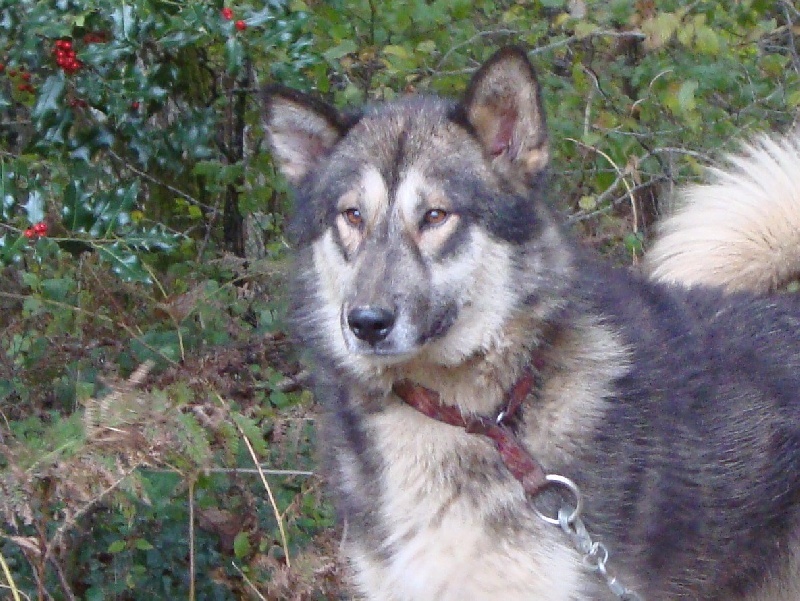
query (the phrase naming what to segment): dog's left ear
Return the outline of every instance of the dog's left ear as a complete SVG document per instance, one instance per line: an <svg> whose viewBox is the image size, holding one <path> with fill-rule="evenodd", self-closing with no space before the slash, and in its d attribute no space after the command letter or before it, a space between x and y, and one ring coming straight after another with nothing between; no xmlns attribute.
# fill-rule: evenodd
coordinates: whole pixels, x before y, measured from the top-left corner
<svg viewBox="0 0 800 601"><path fill-rule="evenodd" d="M540 87L533 68L524 50L517 47L508 47L499 51L488 60L473 77L466 93L462 106L466 118L476 132L485 150L493 159L493 166L503 174L524 186L529 186L534 177L546 167L549 157L546 123L542 102Z"/></svg>
<svg viewBox="0 0 800 601"><path fill-rule="evenodd" d="M268 86L263 93L263 100L266 111L265 118L268 140L281 172L293 184L297 184L327 155L346 132L348 128L348 123L335 108L316 98L292 89L281 86Z"/></svg>

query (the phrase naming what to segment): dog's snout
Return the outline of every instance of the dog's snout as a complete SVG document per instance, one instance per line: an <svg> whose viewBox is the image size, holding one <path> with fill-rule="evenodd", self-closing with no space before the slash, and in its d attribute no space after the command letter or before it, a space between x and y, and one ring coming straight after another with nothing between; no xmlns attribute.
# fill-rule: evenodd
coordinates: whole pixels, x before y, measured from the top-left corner
<svg viewBox="0 0 800 601"><path fill-rule="evenodd" d="M363 306L354 308L348 312L347 317L348 326L356 337L372 345L374 345L383 340L388 336L391 331L395 321L395 313L391 310L382 307L368 306Z"/></svg>

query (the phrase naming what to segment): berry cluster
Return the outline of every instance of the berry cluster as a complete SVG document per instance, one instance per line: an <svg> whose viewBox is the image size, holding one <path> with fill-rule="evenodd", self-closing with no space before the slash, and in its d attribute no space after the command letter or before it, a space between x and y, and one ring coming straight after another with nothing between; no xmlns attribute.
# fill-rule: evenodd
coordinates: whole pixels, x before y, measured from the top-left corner
<svg viewBox="0 0 800 601"><path fill-rule="evenodd" d="M29 239L33 239L46 236L48 232L48 225L44 222L39 222L31 227L27 228L24 232L24 236Z"/></svg>
<svg viewBox="0 0 800 601"><path fill-rule="evenodd" d="M226 7L221 9L221 14L222 18L229 21L233 19L234 15L233 11L230 7ZM243 20L239 19L234 24L237 30L244 31L247 27L247 23Z"/></svg>
<svg viewBox="0 0 800 601"><path fill-rule="evenodd" d="M76 58L76 53L70 40L56 40L53 52L56 58L56 62L62 69L65 73L70 74L77 72L84 64Z"/></svg>
<svg viewBox="0 0 800 601"><path fill-rule="evenodd" d="M95 31L87 33L83 36L83 43L87 45L97 43L104 43L108 42L108 33L103 31Z"/></svg>
<svg viewBox="0 0 800 601"><path fill-rule="evenodd" d="M7 75L12 78L18 78L17 88L20 92L35 93L35 89L30 82L31 78L31 74L25 70L24 66L20 66L17 68L9 68L6 72L6 65L0 62L0 73L7 72Z"/></svg>

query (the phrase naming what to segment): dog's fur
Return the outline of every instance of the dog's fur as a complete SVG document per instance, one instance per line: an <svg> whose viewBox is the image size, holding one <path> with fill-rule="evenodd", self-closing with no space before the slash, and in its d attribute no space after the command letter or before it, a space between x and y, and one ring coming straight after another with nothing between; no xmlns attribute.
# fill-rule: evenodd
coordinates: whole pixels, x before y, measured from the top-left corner
<svg viewBox="0 0 800 601"><path fill-rule="evenodd" d="M678 211L660 223L660 235L647 254L644 266L653 278L670 283L719 285L732 290L773 291L783 284L798 277L800 242L800 134L796 132L784 138L763 136L746 146L742 154L728 158L728 169L711 169L712 181L707 184L688 187L680 194Z"/></svg>
<svg viewBox="0 0 800 601"><path fill-rule="evenodd" d="M392 384L406 378L432 389L464 414L493 415L535 355L536 382L512 428L546 470L574 479L586 497L583 517L591 535L611 549L610 567L624 584L647 600L798 601L800 592L800 302L795 295L763 297L705 287L689 289L650 281L610 267L576 249L543 202L548 137L537 80L523 50L501 50L477 72L460 104L433 97L408 97L347 115L298 92L272 87L266 94L266 121L273 152L296 192L294 228L297 256L293 311L299 336L314 358L316 395L327 410L322 439L329 458L329 474L346 527L346 546L358 594L373 601L427 600L580 601L616 599L601 578L587 569L566 534L536 516L534 506L553 509L553 490L529 500L488 439L423 416L393 395ZM734 165L747 175L730 174L728 182L760 181L758 158ZM679 253L667 252L659 262L678 279ZM797 225L798 202L778 202ZM793 248L781 259L798 264Z"/></svg>

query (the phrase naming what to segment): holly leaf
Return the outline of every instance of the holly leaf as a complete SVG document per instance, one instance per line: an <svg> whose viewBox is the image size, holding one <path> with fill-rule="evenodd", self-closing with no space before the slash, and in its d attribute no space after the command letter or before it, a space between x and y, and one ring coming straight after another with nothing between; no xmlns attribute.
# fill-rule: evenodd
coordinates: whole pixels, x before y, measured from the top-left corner
<svg viewBox="0 0 800 601"><path fill-rule="evenodd" d="M94 244L93 246L102 260L110 264L113 272L124 281L135 282L139 282L149 284L153 282L148 271L144 269L142 262L136 254L134 254L128 246L120 241L109 244Z"/></svg>
<svg viewBox="0 0 800 601"><path fill-rule="evenodd" d="M244 52L244 48L242 43L238 36L231 36L225 44L225 62L227 71L232 74L237 74L240 70L243 62Z"/></svg>
<svg viewBox="0 0 800 601"><path fill-rule="evenodd" d="M60 103L60 99L63 93L65 85L65 79L62 73L49 76L41 86L37 100L31 114L34 119L41 119L50 113L54 113L61 110Z"/></svg>

